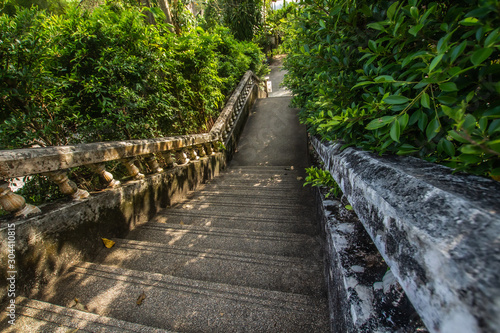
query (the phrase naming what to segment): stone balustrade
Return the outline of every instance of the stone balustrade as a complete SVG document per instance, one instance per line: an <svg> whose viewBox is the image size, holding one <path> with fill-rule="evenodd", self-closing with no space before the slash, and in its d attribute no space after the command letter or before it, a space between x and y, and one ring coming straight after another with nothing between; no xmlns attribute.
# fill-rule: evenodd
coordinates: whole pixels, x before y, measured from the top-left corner
<svg viewBox="0 0 500 333"><path fill-rule="evenodd" d="M135 180L145 178L144 171L140 170L137 162L137 158L143 158L153 173L160 173L164 170L179 165L183 165L196 160L208 154L213 154L222 146L228 146L233 141L232 134L252 89L257 92L259 80L250 70L244 76L229 99L216 122L209 133L142 140L135 140L81 144L77 145L7 150L0 151L0 207L19 216L25 216L41 213L40 209L27 203L21 196L12 192L9 187L9 179L39 174L46 176L59 186L60 191L74 200L84 200L89 197L89 193L83 189L79 189L75 183L68 178L67 171L72 168L84 166L96 173L102 178L109 187L116 187L121 185L106 168L105 162L119 161L124 165L130 177ZM157 160L160 156L165 165L161 166Z"/></svg>
<svg viewBox="0 0 500 333"><path fill-rule="evenodd" d="M312 144L357 214L363 225L430 332L450 333L465 332L469 333L498 332L500 321L500 182L468 174L454 174L451 169L411 157L379 156L352 148L341 149L342 143L324 143L313 137Z"/></svg>

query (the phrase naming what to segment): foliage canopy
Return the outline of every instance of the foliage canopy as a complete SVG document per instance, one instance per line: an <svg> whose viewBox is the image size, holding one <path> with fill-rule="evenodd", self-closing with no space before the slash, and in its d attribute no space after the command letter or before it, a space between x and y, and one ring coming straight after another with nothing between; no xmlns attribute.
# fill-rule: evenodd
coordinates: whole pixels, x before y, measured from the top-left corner
<svg viewBox="0 0 500 333"><path fill-rule="evenodd" d="M139 8L111 5L99 6L90 12L71 6L64 15L49 15L45 12L34 9L19 10L15 16L0 15L0 124L0 148L5 149L27 147L35 145L47 146L99 141L150 138L206 131L211 126L226 98L246 70L255 69L261 64L263 55L255 44L236 41L227 28L218 27L209 33L199 28L178 35L170 33L168 25L159 22L155 25L147 24Z"/></svg>
<svg viewBox="0 0 500 333"><path fill-rule="evenodd" d="M303 0L293 26L294 36L287 40L291 51L284 64L289 72L284 82L295 93L294 104L302 108L301 119L310 126L312 132L328 140L343 140L348 147L352 145L381 153L410 154L435 162L443 163L458 170L496 177L500 175L500 7L498 0L459 1L444 1L436 2L420 0L392 1L338 0Z"/></svg>

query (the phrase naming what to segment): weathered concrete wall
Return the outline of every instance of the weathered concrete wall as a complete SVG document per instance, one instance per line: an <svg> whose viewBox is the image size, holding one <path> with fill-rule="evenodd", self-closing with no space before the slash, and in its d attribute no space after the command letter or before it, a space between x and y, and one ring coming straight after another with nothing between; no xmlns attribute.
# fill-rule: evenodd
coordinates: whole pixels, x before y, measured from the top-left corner
<svg viewBox="0 0 500 333"><path fill-rule="evenodd" d="M350 148L340 151L341 144L323 143L313 137L312 144L325 163L327 168L338 183L382 255L430 331L446 333L500 332L500 183L471 175L455 174L448 168L409 157L382 157Z"/></svg>
<svg viewBox="0 0 500 333"><path fill-rule="evenodd" d="M28 296L37 292L37 285L42 284L60 273L75 261L86 260L93 257L103 246L101 238L124 237L129 231L146 222L160 210L184 197L188 191L194 190L200 184L218 175L227 163L225 153L217 153L194 162L157 174L150 175L142 180L128 182L117 188L104 190L100 193L93 193L88 199L78 202L64 200L41 207L42 215L23 219L3 219L0 230L0 255L2 268L0 272L0 301L6 297L6 270L8 224L14 224L16 243L15 249L17 270L16 285L18 294Z"/></svg>
<svg viewBox="0 0 500 333"><path fill-rule="evenodd" d="M347 200L326 199L319 189L317 192L318 214L320 218L325 244L325 276L327 281L330 311L331 332L354 333L372 332L376 333L389 332L415 332L428 333L423 323L402 289L393 276L373 242L354 212L345 208Z"/></svg>

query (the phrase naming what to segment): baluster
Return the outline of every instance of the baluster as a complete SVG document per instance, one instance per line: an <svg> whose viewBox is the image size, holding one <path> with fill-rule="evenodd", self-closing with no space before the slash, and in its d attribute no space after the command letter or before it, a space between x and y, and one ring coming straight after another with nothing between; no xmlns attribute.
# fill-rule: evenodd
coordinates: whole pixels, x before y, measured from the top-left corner
<svg viewBox="0 0 500 333"><path fill-rule="evenodd" d="M58 185L61 192L64 194L73 198L73 200L78 201L82 200L88 197L89 193L85 190L79 189L76 184L68 178L66 170L61 170L43 174L48 177L52 181Z"/></svg>
<svg viewBox="0 0 500 333"><path fill-rule="evenodd" d="M198 160L199 158L199 157L196 151L193 146L192 146L188 148L188 155L190 159L190 160L195 161L193 160Z"/></svg>
<svg viewBox="0 0 500 333"><path fill-rule="evenodd" d="M166 152L162 152L162 156L164 157L165 163L168 168L172 168L176 166L176 164L172 155L171 151L164 151Z"/></svg>
<svg viewBox="0 0 500 333"><path fill-rule="evenodd" d="M148 165L153 172L154 173L159 173L163 172L163 168L161 168L155 156L155 155L152 154L146 158L146 161Z"/></svg>
<svg viewBox="0 0 500 333"><path fill-rule="evenodd" d="M175 157L179 165L183 165L189 163L190 160L189 159L187 155L184 151L185 150L179 150L178 152L177 150Z"/></svg>
<svg viewBox="0 0 500 333"><path fill-rule="evenodd" d="M204 144L199 144L198 146L197 144L198 155L200 158L205 156L207 155L206 153Z"/></svg>
<svg viewBox="0 0 500 333"><path fill-rule="evenodd" d="M98 164L88 165L87 167L91 170L96 173L104 180L108 187L114 188L120 185L120 181L114 179L114 177L111 173L106 170L106 167L104 163L100 163Z"/></svg>
<svg viewBox="0 0 500 333"><path fill-rule="evenodd" d="M21 216L26 217L29 215L41 214L41 210L37 207L33 205L26 203L25 199L21 196L12 192L7 181L1 180L0 183L0 205L5 211L14 213L15 216Z"/></svg>
<svg viewBox="0 0 500 333"><path fill-rule="evenodd" d="M221 146L222 142L220 141L216 141L212 143L212 145L214 153L219 152L220 149L218 148Z"/></svg>
<svg viewBox="0 0 500 333"><path fill-rule="evenodd" d="M212 143L211 142L207 142L206 144L205 142L205 150L207 155L211 155L215 154L214 150L212 146Z"/></svg>
<svg viewBox="0 0 500 333"><path fill-rule="evenodd" d="M131 177L137 180L142 179L145 177L144 174L140 173L140 171L138 167L134 163L136 159L134 158L129 158L121 160L122 163L126 168L128 172Z"/></svg>

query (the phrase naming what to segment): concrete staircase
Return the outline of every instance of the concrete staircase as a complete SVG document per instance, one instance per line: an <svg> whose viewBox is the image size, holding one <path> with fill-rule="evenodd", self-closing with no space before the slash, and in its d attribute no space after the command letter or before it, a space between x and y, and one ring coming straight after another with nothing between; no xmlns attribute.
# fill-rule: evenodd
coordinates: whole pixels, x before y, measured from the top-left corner
<svg viewBox="0 0 500 333"><path fill-rule="evenodd" d="M330 332L329 315L323 269L322 250L312 194L302 184L305 176L303 167L307 165L307 150L304 129L298 125L295 111L287 107L289 96L258 101L241 138L239 150L229 168L219 177L189 195L186 200L164 210L152 220L131 232L126 239L113 239L116 243L111 249L104 248L92 262L77 263L63 275L49 284L36 300L17 298L15 326L9 326L5 312L0 319L0 331L9 332ZM284 120L292 125L278 125Z"/></svg>
<svg viewBox="0 0 500 333"><path fill-rule="evenodd" d="M19 332L65 332L72 328L82 332L163 332L167 331L190 332L328 332L329 326L320 245L310 196L304 196L302 185L303 172L284 167L249 166L232 168L184 201L164 210L148 223L130 233L127 239L113 239L117 243L110 249L104 248L93 262L78 263L72 269L49 286L39 301L25 299L19 300L15 329Z"/></svg>

